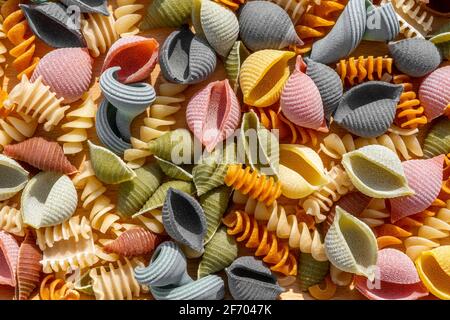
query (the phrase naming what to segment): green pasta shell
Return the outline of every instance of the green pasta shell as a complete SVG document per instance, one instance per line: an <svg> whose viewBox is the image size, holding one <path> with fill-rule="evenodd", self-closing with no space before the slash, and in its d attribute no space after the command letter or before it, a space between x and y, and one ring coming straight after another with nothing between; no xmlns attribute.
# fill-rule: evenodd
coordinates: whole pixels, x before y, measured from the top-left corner
<svg viewBox="0 0 450 320"><path fill-rule="evenodd" d="M152 163L135 170L136 178L120 184L118 195L118 211L122 216L129 217L140 210L145 203L157 189L161 183L164 175L158 164Z"/></svg>
<svg viewBox="0 0 450 320"><path fill-rule="evenodd" d="M162 171L168 176L174 179L186 181L191 181L194 179L193 178L192 174L182 167L172 163L172 162L163 159L156 156L155 157L155 158Z"/></svg>
<svg viewBox="0 0 450 320"><path fill-rule="evenodd" d="M154 209L162 207L165 201L166 196L167 192L170 188L176 189L182 191L191 195L195 195L195 187L193 183L184 181L176 180L166 182L159 186L156 190L139 211L132 216L135 217L143 214Z"/></svg>
<svg viewBox="0 0 450 320"><path fill-rule="evenodd" d="M430 40L433 43L437 46L441 53L443 57L444 58L448 60L450 59L450 23L446 23L440 28Z"/></svg>
<svg viewBox="0 0 450 320"><path fill-rule="evenodd" d="M343 271L364 276L373 281L375 275L375 271L377 260L377 241L375 236L371 229L364 223L338 206L336 210L334 221L326 235L324 243L325 245L325 252L329 260L334 266Z"/></svg>
<svg viewBox="0 0 450 320"><path fill-rule="evenodd" d="M145 30L156 28L167 27L179 27L187 21L191 14L192 8L192 0L155 0L148 6L146 14L140 26L140 29Z"/></svg>
<svg viewBox="0 0 450 320"><path fill-rule="evenodd" d="M230 236L227 232L225 227L221 227L214 235L209 243L205 246L205 250L201 261L198 268L198 279L206 276L220 271L224 269L230 265L236 259L238 255L238 247L234 237Z"/></svg>
<svg viewBox="0 0 450 320"><path fill-rule="evenodd" d="M446 154L450 152L450 122L447 118L443 118L436 123L431 129L425 139L423 151L424 151L424 158L430 159L441 154Z"/></svg>
<svg viewBox="0 0 450 320"><path fill-rule="evenodd" d="M220 186L224 184L224 179L228 168L228 164L224 163L223 158L220 160L219 150L216 150L206 158L200 163L194 167L192 172L193 176L193 180L195 184L197 191L197 195L200 196L215 188Z"/></svg>
<svg viewBox="0 0 450 320"><path fill-rule="evenodd" d="M396 154L388 148L380 145L370 145L348 153L343 155L342 163L353 184L359 191L368 196L375 198L393 198L415 194L413 190L409 188L405 174L400 160Z"/></svg>
<svg viewBox="0 0 450 320"><path fill-rule="evenodd" d="M153 140L148 143L148 150L154 155L160 158L173 163L178 164L191 164L193 156L194 150L194 141L192 136L190 132L186 129L177 129L166 133L157 139Z"/></svg>
<svg viewBox="0 0 450 320"><path fill-rule="evenodd" d="M226 59L225 58L224 66L231 86L237 94L239 87L239 77L241 65L250 54L250 53L241 40L236 42L235 42Z"/></svg>
<svg viewBox="0 0 450 320"><path fill-rule="evenodd" d="M200 197L199 201L204 211L207 223L207 230L205 238L205 243L208 243L211 239L220 225L223 215L227 209L232 189L224 185L205 193Z"/></svg>
<svg viewBox="0 0 450 320"><path fill-rule="evenodd" d="M88 142L91 163L96 176L99 180L107 184L118 184L127 181L131 180L137 176L132 169L128 167L124 161L114 153L103 147L94 144L89 141Z"/></svg>
<svg viewBox="0 0 450 320"><path fill-rule="evenodd" d="M299 264L299 276L301 288L302 291L307 291L308 288L317 284L321 283L322 281L328 273L330 265L328 261L318 261L313 258L311 254L307 253L300 253Z"/></svg>
<svg viewBox="0 0 450 320"><path fill-rule="evenodd" d="M4 155L0 154L0 201L6 200L11 198L21 190L24 188L28 181L28 172L20 166L20 164Z"/></svg>
<svg viewBox="0 0 450 320"><path fill-rule="evenodd" d="M22 194L21 201L21 211L24 223L34 228L54 226L62 223L70 218L76 210L78 201L78 196L74 185L69 177L55 172L40 172L31 179L26 186Z"/></svg>

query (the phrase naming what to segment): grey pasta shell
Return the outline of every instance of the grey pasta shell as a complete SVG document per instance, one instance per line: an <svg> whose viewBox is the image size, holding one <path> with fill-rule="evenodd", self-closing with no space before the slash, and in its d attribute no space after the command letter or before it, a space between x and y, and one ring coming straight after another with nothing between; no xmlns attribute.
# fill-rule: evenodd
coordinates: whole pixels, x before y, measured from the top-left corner
<svg viewBox="0 0 450 320"><path fill-rule="evenodd" d="M19 5L22 10L33 33L48 45L55 48L76 47L87 47L79 25L74 19L79 19L79 17L73 17L69 15L70 11L63 5L59 3L49 2L37 5L33 5L21 4Z"/></svg>
<svg viewBox="0 0 450 320"><path fill-rule="evenodd" d="M230 85L233 89L236 94L238 92L239 84L239 77L241 65L250 54L250 53L243 43L242 41L237 41L233 46L224 62L224 66L227 74L227 78L230 80Z"/></svg>
<svg viewBox="0 0 450 320"><path fill-rule="evenodd" d="M231 294L235 300L275 300L280 293L284 291L277 283L277 278L271 273L270 269L265 266L262 261L258 260L252 256L243 256L235 260L226 270L228 278L228 285Z"/></svg>
<svg viewBox="0 0 450 320"><path fill-rule="evenodd" d="M450 153L450 120L446 118L441 118L443 119L438 120L430 130L425 140L424 145L424 158L428 159L432 158L441 154L446 154Z"/></svg>
<svg viewBox="0 0 450 320"><path fill-rule="evenodd" d="M204 249L203 247L203 243L206 233L206 221L204 212L198 201L188 194L182 191L170 188L167 193L162 212L162 218L165 229L168 235L172 237L176 241L198 252L202 253Z"/></svg>
<svg viewBox="0 0 450 320"><path fill-rule="evenodd" d="M156 98L156 93L154 89L150 84L142 82L129 84L123 84L117 80L119 71L121 70L121 67L115 66L104 71L100 77L100 81L99 81L101 90L106 99L117 109L116 116L116 125L121 135L128 142L131 136L130 127L133 120L140 114L146 110L146 108L154 102Z"/></svg>
<svg viewBox="0 0 450 320"><path fill-rule="evenodd" d="M390 55L393 57L395 65L398 70L412 77L422 77L432 72L439 66L442 61L442 57L438 48L430 41L418 38L411 38L402 40L396 42L392 42L388 44Z"/></svg>
<svg viewBox="0 0 450 320"><path fill-rule="evenodd" d="M397 105L403 90L403 86L379 81L369 81L353 88L345 93L334 115L335 122L355 135L367 138L372 138L377 137L383 134L389 129L393 122L395 117Z"/></svg>
<svg viewBox="0 0 450 320"><path fill-rule="evenodd" d="M165 79L173 83L188 84L198 83L208 78L214 71L216 67L217 61L216 53L209 45L206 41L199 37L194 35L189 28L186 26L181 29L172 33L165 41L160 50L160 67Z"/></svg>
<svg viewBox="0 0 450 320"><path fill-rule="evenodd" d="M32 178L26 186L22 194L21 203L21 211L24 223L34 228L48 227L57 225L69 219L76 210L78 201L78 196L75 188L70 178L59 173L53 172L40 172Z"/></svg>
<svg viewBox="0 0 450 320"><path fill-rule="evenodd" d="M246 47L253 51L257 51L265 49L282 49L291 45L296 45L301 46L303 43L297 34L294 26L288 14L279 6L271 2L265 1L252 1L246 3L241 10L239 16L240 36Z"/></svg>
<svg viewBox="0 0 450 320"><path fill-rule="evenodd" d="M331 31L323 38L315 42L312 47L310 58L318 62L329 64L347 56L358 46L362 39L366 28L366 11L365 0L350 0Z"/></svg>
<svg viewBox="0 0 450 320"><path fill-rule="evenodd" d="M378 7L373 6L367 10L367 20L366 31L364 35L364 40L377 41L381 41L381 42L394 40L400 32L400 24L393 6L391 2L389 2Z"/></svg>
<svg viewBox="0 0 450 320"><path fill-rule="evenodd" d="M322 100L324 108L325 117L329 123L332 116L337 108L342 98L343 94L343 85L341 80L339 76L336 71L328 66L318 62L316 62L308 58L304 58L307 65L306 73L314 82L319 90Z"/></svg>
<svg viewBox="0 0 450 320"><path fill-rule="evenodd" d="M109 16L109 12L107 6L107 0L59 0L67 6L75 6L79 7L81 13L82 12L87 12L85 13L91 12L98 13L102 14L106 16Z"/></svg>

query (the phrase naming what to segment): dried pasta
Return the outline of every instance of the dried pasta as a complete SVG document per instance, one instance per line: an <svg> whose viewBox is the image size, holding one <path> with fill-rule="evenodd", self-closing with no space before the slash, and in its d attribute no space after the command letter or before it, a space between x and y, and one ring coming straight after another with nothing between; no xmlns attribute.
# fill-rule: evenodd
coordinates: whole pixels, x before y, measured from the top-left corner
<svg viewBox="0 0 450 320"><path fill-rule="evenodd" d="M15 205L8 205L8 202L2 202L0 205L0 229L17 236L25 236L24 227L21 212L17 209Z"/></svg>
<svg viewBox="0 0 450 320"><path fill-rule="evenodd" d="M114 26L116 33L122 37L130 35L138 34L140 30L138 25L142 18L142 14L138 13L140 11L145 7L141 4L135 4L136 0L117 0L117 7L114 11L114 15L115 19Z"/></svg>
<svg viewBox="0 0 450 320"><path fill-rule="evenodd" d="M240 5L244 4L247 1L245 0L214 0L214 1L223 5L231 9L231 10L236 11L239 9Z"/></svg>
<svg viewBox="0 0 450 320"><path fill-rule="evenodd" d="M15 141L20 142L28 138L32 137L35 133L38 126L38 121L31 116L20 113L13 111L7 111L4 109L2 110L6 111L0 119L0 148L3 149L7 145Z"/></svg>
<svg viewBox="0 0 450 320"><path fill-rule="evenodd" d="M50 274L43 279L40 285L39 294L41 300L80 300L80 293L70 287L73 286L69 283L67 283L62 279L55 278L54 275Z"/></svg>
<svg viewBox="0 0 450 320"><path fill-rule="evenodd" d="M7 38L5 32L4 33L3 23L4 19L0 15L0 77L3 77L5 73L4 66L4 64L6 61L5 53L8 51L5 46L3 40Z"/></svg>
<svg viewBox="0 0 450 320"><path fill-rule="evenodd" d="M425 36L429 34L432 30L433 22L434 18L432 14L423 9L418 1L414 0L393 0L394 6L399 10L400 10L409 17L414 24L422 30L422 35Z"/></svg>
<svg viewBox="0 0 450 320"><path fill-rule="evenodd" d="M379 56L378 57L370 56L367 57L361 56L357 58L351 57L346 60L342 60L337 64L336 71L340 76L343 83L347 83L351 86L361 83L364 81L381 80L385 77L386 74L391 75L392 73L393 59L391 58Z"/></svg>
<svg viewBox="0 0 450 320"><path fill-rule="evenodd" d="M298 21L301 17L306 11L311 3L314 1L315 5L316 4L320 3L320 0L268 0L282 7L289 15L294 23L294 24L298 22Z"/></svg>

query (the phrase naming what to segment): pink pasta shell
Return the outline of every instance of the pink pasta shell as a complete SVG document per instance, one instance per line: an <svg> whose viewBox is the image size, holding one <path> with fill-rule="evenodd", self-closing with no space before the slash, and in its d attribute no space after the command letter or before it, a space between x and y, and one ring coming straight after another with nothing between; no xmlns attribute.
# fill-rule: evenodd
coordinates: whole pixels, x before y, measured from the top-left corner
<svg viewBox="0 0 450 320"><path fill-rule="evenodd" d="M6 285L14 287L16 286L16 270L18 257L19 247L17 242L13 236L3 231L0 231L0 285Z"/></svg>
<svg viewBox="0 0 450 320"><path fill-rule="evenodd" d="M368 287L367 278L360 276L355 276L355 284L357 289L368 298L372 300L414 300L428 295L428 291L421 281L415 268L414 264L408 256L399 250L393 249L383 249L378 252L377 266L379 273L377 277L379 281L378 285L373 287Z"/></svg>
<svg viewBox="0 0 450 320"><path fill-rule="evenodd" d="M148 230L141 228L134 228L124 232L116 239L110 243L105 246L105 251L109 253L115 253L130 258L135 256L147 254L152 253L155 248L159 243L159 237L155 234Z"/></svg>
<svg viewBox="0 0 450 320"><path fill-rule="evenodd" d="M442 115L447 107L450 103L450 66L446 66L437 69L426 77L421 84L419 91L419 98L424 108L424 113L427 117L429 122Z"/></svg>
<svg viewBox="0 0 450 320"><path fill-rule="evenodd" d="M118 66L122 69L118 73L118 81L125 83L132 83L145 80L149 77L155 66L158 60L159 43L154 38L147 38L140 36L129 36L118 40L111 46L106 57L102 68L102 72L111 67Z"/></svg>
<svg viewBox="0 0 450 320"><path fill-rule="evenodd" d="M93 60L90 56L87 49L83 48L61 48L50 52L43 57L40 61L32 76L31 81L35 81L41 75L43 83L49 86L51 91L55 93L58 98L64 98L64 103L70 103L79 100L83 94L89 87L91 81Z"/></svg>
<svg viewBox="0 0 450 320"><path fill-rule="evenodd" d="M210 83L204 88L195 94L187 105L186 114L187 123L191 131L194 133L195 137L201 141L208 151L212 151L217 144L231 136L238 126L241 114L238 100L233 90L230 85L228 80L223 80Z"/></svg>
<svg viewBox="0 0 450 320"><path fill-rule="evenodd" d="M305 74L306 66L301 56L298 56L295 70L286 83L282 91L280 103L283 114L292 122L299 126L325 132L329 132L326 123L323 104L319 90L314 82L309 76Z"/></svg>
<svg viewBox="0 0 450 320"><path fill-rule="evenodd" d="M18 284L17 297L20 300L27 300L36 287L39 283L42 269L40 262L42 259L42 253L36 244L36 238L32 232L28 231L23 242L20 245L17 266L17 286Z"/></svg>
<svg viewBox="0 0 450 320"><path fill-rule="evenodd" d="M421 160L410 160L402 163L409 187L416 193L410 196L406 196L390 199L391 211L391 220L393 223L405 217L421 212L429 207L439 194L443 177L443 168L444 154L431 159Z"/></svg>

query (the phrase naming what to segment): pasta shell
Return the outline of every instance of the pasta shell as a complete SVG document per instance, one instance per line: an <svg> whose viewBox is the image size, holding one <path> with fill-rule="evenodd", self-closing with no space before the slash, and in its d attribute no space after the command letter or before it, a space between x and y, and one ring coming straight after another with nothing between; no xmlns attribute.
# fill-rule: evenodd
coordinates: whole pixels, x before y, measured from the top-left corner
<svg viewBox="0 0 450 320"><path fill-rule="evenodd" d="M81 12L90 12L104 14L102 15L108 16L109 12L107 6L107 0L94 0L96 1L88 0L61 0L62 3L69 7L69 6L74 5L78 7L79 7Z"/></svg>
<svg viewBox="0 0 450 320"><path fill-rule="evenodd" d="M368 138L372 138L377 137L385 133L391 126L394 121L398 102L403 91L403 86L379 81L371 81L359 85L351 89L345 93L334 115L334 121L338 124L352 133L361 137Z"/></svg>
<svg viewBox="0 0 450 320"><path fill-rule="evenodd" d="M108 52L102 67L102 73L109 69L109 68L118 66L120 68L117 74L117 80L125 84L148 80L156 64L158 59L159 44L154 38L147 38L140 36L129 36L127 37L121 38L112 45Z"/></svg>
<svg viewBox="0 0 450 320"><path fill-rule="evenodd" d="M307 291L308 288L317 284L320 284L328 273L329 271L330 265L328 261L318 261L313 258L311 254L307 253L300 253L299 264L299 277L302 291Z"/></svg>
<svg viewBox="0 0 450 320"><path fill-rule="evenodd" d="M250 54L250 53L243 43L241 41L237 41L233 46L224 62L224 66L227 74L227 76L234 91L236 93L238 92L239 84L239 77L241 69L241 65Z"/></svg>
<svg viewBox="0 0 450 320"><path fill-rule="evenodd" d="M201 196L214 189L223 185L224 185L224 179L227 173L228 165L221 160L216 157L220 150L218 150L209 157L203 159L201 163L197 164L193 169L192 173L195 186L197 190L197 195Z"/></svg>
<svg viewBox="0 0 450 320"><path fill-rule="evenodd" d="M252 256L242 256L235 260L229 267L225 269L228 279L228 286L231 294L235 300L275 300L280 293L284 291L278 284L276 278L262 261L258 260Z"/></svg>
<svg viewBox="0 0 450 320"><path fill-rule="evenodd" d="M328 182L328 180L324 166L322 161L318 154L312 149L305 146L281 144L280 147L280 157L279 174L278 176L282 186L282 195L291 199L300 199L305 197L317 190Z"/></svg>
<svg viewBox="0 0 450 320"><path fill-rule="evenodd" d="M448 285L450 281L450 245L442 246L429 251L424 251L415 262L418 273L422 281L431 293L437 297L444 300L450 300L450 289Z"/></svg>
<svg viewBox="0 0 450 320"><path fill-rule="evenodd" d="M227 56L233 46L239 35L239 23L234 13L230 10L210 0L193 0L192 21L196 34L205 38L212 47L220 56L225 57Z"/></svg>
<svg viewBox="0 0 450 320"><path fill-rule="evenodd" d="M204 211L207 227L204 243L208 243L212 238L221 224L221 220L228 207L229 200L231 195L231 188L225 186L221 186L200 196L199 201Z"/></svg>
<svg viewBox="0 0 450 320"><path fill-rule="evenodd" d="M305 61L307 65L306 74L308 76L313 80L318 89L323 102L324 114L326 120L330 121L332 116L337 108L342 98L343 94L343 87L342 82L339 76L336 71L324 64L319 63L312 60L306 57Z"/></svg>
<svg viewBox="0 0 450 320"><path fill-rule="evenodd" d="M229 84L228 80L223 80L210 83L206 87L195 94L189 102L186 108L186 120L188 126L196 138L205 146L207 151L210 152L215 148L217 144L231 136L239 124L241 114L239 102L235 94Z"/></svg>
<svg viewBox="0 0 450 320"><path fill-rule="evenodd" d="M75 166L73 166L64 154L62 147L58 143L48 141L41 137L34 137L16 144L4 146L4 154L17 160L25 162L41 170L59 172L68 175L76 174L78 171Z"/></svg>
<svg viewBox="0 0 450 320"><path fill-rule="evenodd" d="M86 43L79 27L73 22L72 18L69 14L69 10L63 5L59 3L49 2L36 5L21 4L19 5L22 10L33 33L35 35L48 45L55 48L82 47L86 47Z"/></svg>
<svg viewBox="0 0 450 320"><path fill-rule="evenodd" d="M402 163L409 187L414 191L415 195L390 199L391 211L391 221L393 223L403 218L423 211L429 207L437 197L440 191L443 178L443 169L444 155L442 155L431 159L423 160L410 160Z"/></svg>
<svg viewBox="0 0 450 320"><path fill-rule="evenodd" d="M336 215L333 223L326 235L325 240L325 252L330 262L339 269L346 272L362 275L372 280L374 279L377 260L377 243L376 238L372 231L366 224L339 207L336 207Z"/></svg>
<svg viewBox="0 0 450 320"><path fill-rule="evenodd" d="M148 145L148 150L154 155L158 156L158 157L176 164L190 164L192 160L194 151L194 142L191 133L186 129L177 129L166 133L160 137L149 142ZM176 159L172 159L172 155L176 155Z"/></svg>
<svg viewBox="0 0 450 320"><path fill-rule="evenodd" d="M401 251L393 249L383 249L378 252L377 268L380 274L376 276L380 282L379 287L369 287L367 279L360 276L355 276L355 284L357 289L368 298L372 300L414 300L428 295L428 291L421 282L413 263L409 257Z"/></svg>
<svg viewBox="0 0 450 320"><path fill-rule="evenodd" d="M128 217L139 211L139 210L162 183L163 174L160 168L155 162L144 166L135 170L136 177L129 181L120 184L118 195L118 210L122 216Z"/></svg>
<svg viewBox="0 0 450 320"><path fill-rule="evenodd" d="M40 76L42 76L42 82L49 87L52 92L56 93L57 98L64 98L64 103L71 103L80 99L88 89L91 82L93 59L91 58L87 49L79 48L62 48L50 52L43 57L39 62L30 80L32 83Z"/></svg>
<svg viewBox="0 0 450 320"><path fill-rule="evenodd" d="M305 73L306 69L306 65L303 61L302 57L298 56L295 70L286 83L282 92L280 102L281 110L288 120L299 126L327 132L328 130L325 119L324 110L321 97L319 90L312 79L307 75Z"/></svg>
<svg viewBox="0 0 450 320"><path fill-rule="evenodd" d="M146 15L145 15L139 29L146 30L155 28L166 27L179 27L185 23L190 16L192 11L192 0L155 0L148 6Z"/></svg>
<svg viewBox="0 0 450 320"><path fill-rule="evenodd" d="M155 156L155 158L161 169L167 176L177 180L190 181L194 180L193 179L193 175L183 168L170 162Z"/></svg>
<svg viewBox="0 0 450 320"><path fill-rule="evenodd" d="M153 252L159 241L158 236L150 231L143 228L133 228L122 233L118 238L104 246L105 251L108 253L114 253L130 258L135 256L148 254Z"/></svg>
<svg viewBox="0 0 450 320"><path fill-rule="evenodd" d="M239 15L240 36L246 47L253 51L257 51L265 49L282 49L291 45L301 46L303 43L299 37L289 16L281 7L271 2L263 1L252 1L245 4L242 8Z"/></svg>
<svg viewBox="0 0 450 320"><path fill-rule="evenodd" d="M55 226L69 219L76 210L78 201L78 196L75 188L71 180L67 176L52 172L40 172L31 179L26 186L22 194L21 203L21 210L24 223L36 229L43 227Z"/></svg>
<svg viewBox="0 0 450 320"><path fill-rule="evenodd" d="M100 86L103 94L108 101L117 109L115 123L120 134L123 139L129 140L131 136L130 127L133 120L140 114L146 110L146 108L156 100L156 93L154 89L150 84L142 82L133 84L123 84L118 80L121 69L118 65L110 68L103 72L100 78Z"/></svg>
<svg viewBox="0 0 450 320"><path fill-rule="evenodd" d="M163 224L168 235L178 242L192 249L197 252L203 253L203 243L206 233L206 220L204 212L200 204L191 196L179 190L169 188L166 197L162 211Z"/></svg>
<svg viewBox="0 0 450 320"><path fill-rule="evenodd" d="M220 271L227 267L237 258L238 254L238 247L234 237L227 234L226 228L220 227L205 247L205 251L199 265L198 270L198 278L202 278L206 276Z"/></svg>
<svg viewBox="0 0 450 320"><path fill-rule="evenodd" d="M0 201L6 200L11 198L20 191L24 188L28 181L28 172L20 166L20 164L4 155L0 154Z"/></svg>
<svg viewBox="0 0 450 320"><path fill-rule="evenodd" d="M447 118L443 118L436 123L430 130L425 138L423 150L424 154L424 158L428 159L437 156L441 154L446 154L450 152L450 122Z"/></svg>
<svg viewBox="0 0 450 320"><path fill-rule="evenodd" d="M214 71L216 67L217 59L216 54L206 41L199 37L193 34L189 28L186 26L181 29L170 34L166 39L160 51L160 67L165 79L170 82L182 84L193 84L201 82L207 79Z"/></svg>
<svg viewBox="0 0 450 320"><path fill-rule="evenodd" d="M184 181L175 180L166 182L159 186L149 199L146 202L142 208L136 213L132 216L135 217L141 215L149 211L162 207L164 204L168 190L172 188L192 195L195 193L195 187L193 183Z"/></svg>
<svg viewBox="0 0 450 320"><path fill-rule="evenodd" d="M294 52L271 50L261 50L250 55L244 62L241 67L241 71L239 77L240 86L244 97L244 103L256 107L266 107L271 105L278 101L285 83L289 77L290 73L288 63L289 60L295 56Z"/></svg>
<svg viewBox="0 0 450 320"><path fill-rule="evenodd" d="M395 10L391 2L388 2L378 7L374 6L369 7L367 11L367 21L366 30L364 36L364 40L377 41L383 42L387 41L391 41L395 39L400 32L400 24Z"/></svg>
<svg viewBox="0 0 450 320"><path fill-rule="evenodd" d="M424 113L430 122L436 118L444 114L444 112L450 103L450 65L445 67L439 68L426 77L421 83L419 91L419 98L424 109Z"/></svg>
<svg viewBox="0 0 450 320"><path fill-rule="evenodd" d="M433 43L427 40L419 38L410 38L394 42L389 43L389 50L391 55L398 70L412 77L422 77L434 71L439 66L442 61L442 58L438 49Z"/></svg>
<svg viewBox="0 0 450 320"><path fill-rule="evenodd" d="M16 270L19 250L19 246L17 242L13 236L3 231L0 231L0 285L7 285L12 287L16 287Z"/></svg>
<svg viewBox="0 0 450 320"><path fill-rule="evenodd" d="M88 142L90 157L93 169L97 178L101 181L107 184L117 184L131 180L135 178L136 176L135 172L127 166L123 160L110 151L103 147L96 145L89 141Z"/></svg>
<svg viewBox="0 0 450 320"><path fill-rule="evenodd" d="M343 155L342 163L349 177L353 184L359 191L368 196L376 198L394 198L404 196L413 195L414 191L409 188L404 170L398 157L395 153L386 147L379 145L369 145Z"/></svg>
<svg viewBox="0 0 450 320"><path fill-rule="evenodd" d="M330 64L350 55L360 43L365 33L367 17L366 12L365 0L350 0L341 14L331 31L323 38L315 42L314 42L310 56L312 60L325 64Z"/></svg>
<svg viewBox="0 0 450 320"><path fill-rule="evenodd" d="M39 263L42 259L42 253L36 244L36 239L34 235L31 231L27 231L24 241L21 244L19 250L17 264L17 287L16 292L18 300L27 300L40 282L40 274L42 270L42 265Z"/></svg>
<svg viewBox="0 0 450 320"><path fill-rule="evenodd" d="M435 44L440 51L443 58L449 60L450 58L450 23L447 23L442 26L436 33L436 35L431 38L430 41Z"/></svg>

